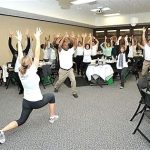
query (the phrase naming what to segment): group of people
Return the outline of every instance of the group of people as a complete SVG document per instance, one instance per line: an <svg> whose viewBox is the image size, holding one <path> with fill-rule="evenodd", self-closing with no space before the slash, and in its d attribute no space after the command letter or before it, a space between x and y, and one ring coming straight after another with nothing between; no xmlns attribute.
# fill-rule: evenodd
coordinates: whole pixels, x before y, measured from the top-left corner
<svg viewBox="0 0 150 150"><path fill-rule="evenodd" d="M59 76L57 81L54 87L54 92L58 92L60 87L68 76L71 82L72 92L73 97L78 98L78 94L76 86L76 81L74 72L73 67L73 57L75 56L75 60L77 64L77 74L86 75L86 70L92 59L97 59L98 55L99 41L95 37L90 34L88 35L85 33L76 36L73 32L71 34L65 33L63 36L59 34L56 35L52 43L50 43L50 36L47 38L45 38L45 43L41 45L40 38L42 33L40 28L37 28L34 35L36 43L34 57L32 57L28 54L31 47L30 44L30 39L28 31L26 32L27 42L27 47L23 50L21 42L22 42L22 33L19 31L17 31L16 39L18 41L16 46L17 50L13 48L11 43L12 39L12 33L10 33L9 40L9 47L13 55L12 65L15 69L15 73L16 79L20 88L20 93L24 92L24 95L22 105L22 111L21 115L19 119L10 123L2 129L0 131L0 143L5 143L5 132L17 127L25 123L33 109L37 109L49 104L50 115L49 122L52 123L58 119L58 115L55 114L55 97L53 93L49 93L42 95L39 85L40 79L37 73L37 68L39 67L40 53L41 49L43 49L44 55L44 61L46 62L50 60L53 61L59 60ZM135 53L137 44L136 43L133 36L130 39L127 35L124 38L120 36L119 38L113 37L109 39L105 36L105 41L100 46L105 57L113 57L117 60L116 65L118 72L120 76L121 82L120 89L124 88L125 78L125 74L128 69L128 58L133 58ZM142 37L144 46L139 44L144 50L144 60L142 72L142 76L146 75L150 66L150 40L146 41L145 34L146 29L143 27L143 33ZM51 56L49 50L49 49L51 49Z"/></svg>

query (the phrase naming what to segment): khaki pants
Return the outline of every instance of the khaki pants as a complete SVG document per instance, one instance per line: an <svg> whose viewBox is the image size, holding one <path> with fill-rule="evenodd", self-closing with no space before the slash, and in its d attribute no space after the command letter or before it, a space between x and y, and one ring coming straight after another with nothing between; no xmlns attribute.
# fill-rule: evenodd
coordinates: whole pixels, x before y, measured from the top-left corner
<svg viewBox="0 0 150 150"><path fill-rule="evenodd" d="M148 61L144 60L142 70L142 76L145 76L147 74L148 70L150 67L150 61Z"/></svg>
<svg viewBox="0 0 150 150"><path fill-rule="evenodd" d="M65 70L60 68L59 71L59 78L55 85L55 89L59 89L59 88L64 81L65 81L68 76L71 82L72 94L76 94L77 92L76 87L76 83L75 76L73 70L73 68L72 68L69 70Z"/></svg>

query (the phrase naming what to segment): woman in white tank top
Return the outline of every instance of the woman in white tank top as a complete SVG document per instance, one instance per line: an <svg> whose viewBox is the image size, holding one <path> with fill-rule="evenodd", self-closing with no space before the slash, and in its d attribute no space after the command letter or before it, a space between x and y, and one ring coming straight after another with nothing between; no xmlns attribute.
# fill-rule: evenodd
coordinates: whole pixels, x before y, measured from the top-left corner
<svg viewBox="0 0 150 150"><path fill-rule="evenodd" d="M52 123L58 119L58 117L59 116L55 115L55 99L54 94L50 93L49 93L42 95L41 92L39 85L40 78L39 77L36 72L39 65L40 51L40 37L42 33L40 29L41 28L37 28L36 32L34 35L36 40L36 44L34 61L32 63L32 58L29 56L23 56L21 44L22 36L21 32L17 31L17 35L16 37L18 41L18 56L17 61L19 68L19 76L21 81L24 88L24 96L22 106L22 112L20 117L18 120L10 122L10 123L1 130L0 131L0 143L4 143L5 141L5 137L4 132L8 131L21 125L25 123L28 118L30 114L34 109L38 109L48 104L49 104L50 117L49 122Z"/></svg>

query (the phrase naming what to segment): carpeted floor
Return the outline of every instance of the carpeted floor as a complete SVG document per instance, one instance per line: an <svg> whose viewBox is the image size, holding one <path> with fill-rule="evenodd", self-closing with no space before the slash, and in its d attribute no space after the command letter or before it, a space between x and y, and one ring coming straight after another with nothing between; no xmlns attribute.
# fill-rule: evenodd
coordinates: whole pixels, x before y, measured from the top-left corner
<svg viewBox="0 0 150 150"><path fill-rule="evenodd" d="M107 85L102 88L98 86L92 86L78 87L79 99L74 99L71 93L71 89L64 85L62 86L60 90L56 95L57 111L60 117L58 121L53 124L49 124L48 119L49 118L47 106L38 110L33 111L30 117L26 123L22 126L12 131L6 133L6 143L0 146L0 150L69 150L150 150L150 144L137 132L134 136L132 133L139 120L139 116L132 122L129 121L137 106L139 101L140 95L136 87L136 82L134 78L127 80L124 90L119 90L119 82L117 81L112 85L109 86ZM0 86L0 129L9 122L16 118L17 120L20 115L21 109L22 96L18 95L17 87L11 86L7 90L2 86ZM141 126L144 132L150 137L150 122L145 116L145 118ZM50 85L43 89L41 85L42 93L53 92L53 87Z"/></svg>

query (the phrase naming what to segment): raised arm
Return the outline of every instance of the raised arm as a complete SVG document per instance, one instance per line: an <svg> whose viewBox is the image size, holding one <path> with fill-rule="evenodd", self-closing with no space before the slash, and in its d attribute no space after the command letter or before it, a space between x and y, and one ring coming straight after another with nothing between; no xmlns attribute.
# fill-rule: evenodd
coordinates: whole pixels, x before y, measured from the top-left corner
<svg viewBox="0 0 150 150"><path fill-rule="evenodd" d="M142 45L138 42L138 46L142 49L144 49L144 46Z"/></svg>
<svg viewBox="0 0 150 150"><path fill-rule="evenodd" d="M92 49L92 36L90 32L89 37L90 49Z"/></svg>
<svg viewBox="0 0 150 150"><path fill-rule="evenodd" d="M113 38L111 36L110 41L111 43L111 47L113 47Z"/></svg>
<svg viewBox="0 0 150 150"><path fill-rule="evenodd" d="M27 45L25 49L23 51L24 54L27 55L30 49L31 43L30 42L30 38L28 29L27 28L25 35L26 33L27 41Z"/></svg>
<svg viewBox="0 0 150 150"><path fill-rule="evenodd" d="M40 28L37 28L35 34L34 34L36 41L35 54L34 60L34 64L38 67L39 63L40 53L40 37L42 33Z"/></svg>
<svg viewBox="0 0 150 150"><path fill-rule="evenodd" d="M85 47L85 39L87 35L86 33L84 34L83 32L82 37L83 43L83 47Z"/></svg>
<svg viewBox="0 0 150 150"><path fill-rule="evenodd" d="M126 35L124 39L125 39L125 50L127 50L127 46L129 45L128 42L128 35Z"/></svg>
<svg viewBox="0 0 150 150"><path fill-rule="evenodd" d="M95 37L94 36L95 41L96 39L97 45L99 45L99 40Z"/></svg>
<svg viewBox="0 0 150 150"><path fill-rule="evenodd" d="M131 37L132 45L132 47L135 45L134 40L133 34Z"/></svg>
<svg viewBox="0 0 150 150"><path fill-rule="evenodd" d="M106 47L107 44L106 39L107 41L107 37L105 36L104 46L106 49L107 45Z"/></svg>
<svg viewBox="0 0 150 150"><path fill-rule="evenodd" d="M13 55L16 54L17 51L13 48L12 44L12 40L13 32L10 32L9 35L8 45L10 50Z"/></svg>
<svg viewBox="0 0 150 150"><path fill-rule="evenodd" d="M77 49L78 41L78 37L75 36L74 32L72 32L70 36L71 41L73 42L73 46L75 50Z"/></svg>
<svg viewBox="0 0 150 150"><path fill-rule="evenodd" d="M21 43L22 39L22 35L20 31L19 30L15 33L18 35L15 36L18 42L18 57L20 63L21 61L21 60L23 57L22 47Z"/></svg>
<svg viewBox="0 0 150 150"><path fill-rule="evenodd" d="M61 40L58 47L58 50L61 51L63 43L66 37L68 37L68 34L67 31Z"/></svg>
<svg viewBox="0 0 150 150"><path fill-rule="evenodd" d="M143 31L142 38L144 46L146 43L147 45L147 42L145 36L146 29L147 28L143 27Z"/></svg>

